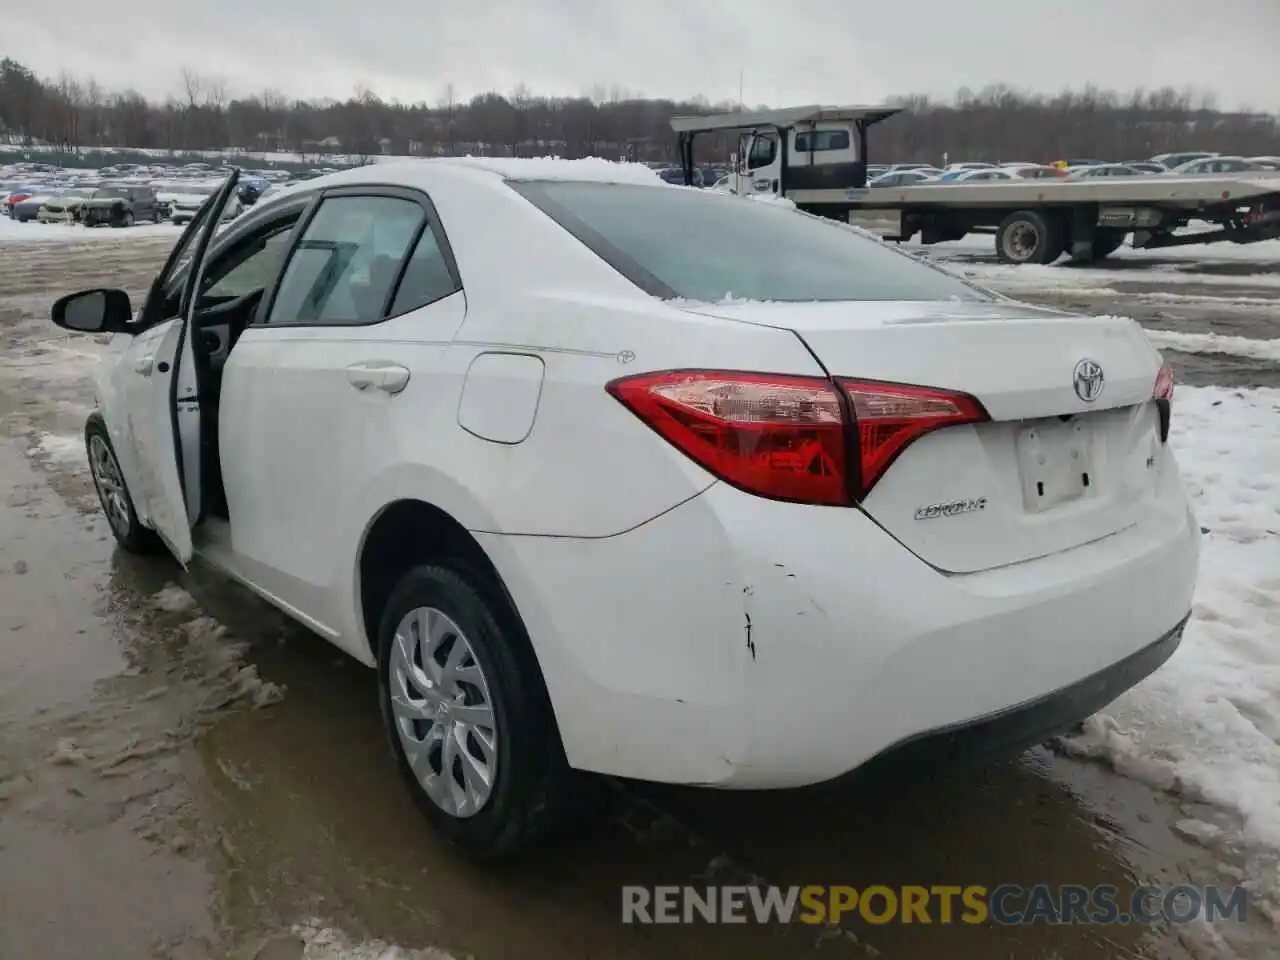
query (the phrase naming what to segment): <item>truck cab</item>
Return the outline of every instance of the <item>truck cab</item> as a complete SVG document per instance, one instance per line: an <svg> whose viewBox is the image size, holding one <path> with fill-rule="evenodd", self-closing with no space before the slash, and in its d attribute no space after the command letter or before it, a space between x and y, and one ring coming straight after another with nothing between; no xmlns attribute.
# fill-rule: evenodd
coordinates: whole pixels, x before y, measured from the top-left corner
<svg viewBox="0 0 1280 960"><path fill-rule="evenodd" d="M770 195L784 197L797 190L865 188L867 180L867 127L899 112L898 108L883 106L811 107L674 118L671 124L679 135L681 159L687 182L692 182L694 136L702 134L736 135L736 160L729 175L731 191L743 195Z"/></svg>

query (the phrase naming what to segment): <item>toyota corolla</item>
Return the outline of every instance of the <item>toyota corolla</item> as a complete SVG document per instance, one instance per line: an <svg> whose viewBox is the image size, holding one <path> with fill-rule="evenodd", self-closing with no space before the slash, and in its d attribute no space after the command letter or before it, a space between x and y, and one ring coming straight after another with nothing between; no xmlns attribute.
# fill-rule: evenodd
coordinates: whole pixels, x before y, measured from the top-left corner
<svg viewBox="0 0 1280 960"><path fill-rule="evenodd" d="M631 164L478 160L383 163L319 178L266 199L220 230L236 175L200 208L137 313L123 290L92 289L61 298L52 319L69 331L117 333L124 347L98 374L98 408L85 427L92 474L117 540L129 551L164 547L185 564L198 554L376 671L390 750L421 807L453 842L481 856L515 852L553 825L577 770L715 788L784 788L831 780L909 742L984 743L1012 752L1066 730L1159 667L1177 646L1192 600L1200 537L1169 444L1173 379L1136 322L1034 309L979 289L845 226L772 205L672 185Z"/></svg>

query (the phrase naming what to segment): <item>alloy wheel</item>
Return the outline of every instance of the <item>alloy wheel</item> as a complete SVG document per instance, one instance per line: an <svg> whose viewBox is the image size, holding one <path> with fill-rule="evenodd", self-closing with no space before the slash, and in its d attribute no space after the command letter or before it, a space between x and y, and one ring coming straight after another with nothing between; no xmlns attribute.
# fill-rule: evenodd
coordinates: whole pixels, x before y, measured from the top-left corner
<svg viewBox="0 0 1280 960"><path fill-rule="evenodd" d="M89 457L92 477L108 520L118 535L127 538L132 524L131 512L124 481L116 459L108 444L99 436L92 436L89 441Z"/></svg>
<svg viewBox="0 0 1280 960"><path fill-rule="evenodd" d="M407 612L396 629L390 652L390 706L399 741L411 770L429 799L444 812L457 818L468 818L482 811L494 789L499 762L496 717L485 674L470 642L455 622L442 611L433 607L420 607Z"/></svg>

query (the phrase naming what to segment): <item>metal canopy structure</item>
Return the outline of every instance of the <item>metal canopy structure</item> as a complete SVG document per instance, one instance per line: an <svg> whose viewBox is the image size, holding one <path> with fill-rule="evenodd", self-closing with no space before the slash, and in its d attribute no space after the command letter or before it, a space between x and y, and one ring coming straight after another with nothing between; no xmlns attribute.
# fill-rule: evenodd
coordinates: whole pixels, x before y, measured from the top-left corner
<svg viewBox="0 0 1280 960"><path fill-rule="evenodd" d="M698 134L769 129L785 130L799 126L807 126L826 121L852 123L856 130L859 142L858 160L854 164L858 169L853 174L854 185L860 187L866 184L867 132L869 127L902 112L902 108L883 105L821 106L814 105L758 111L748 111L702 116L677 116L671 118L671 125L678 137L678 147L685 185L693 185L693 141ZM786 145L783 137L783 185L785 194L786 166Z"/></svg>
<svg viewBox="0 0 1280 960"><path fill-rule="evenodd" d="M902 112L902 108L883 105L826 106L813 105L760 111L748 111L702 116L676 116L671 118L672 129L678 133L698 133L752 129L764 127L786 128L825 121L841 121L861 123L869 126Z"/></svg>

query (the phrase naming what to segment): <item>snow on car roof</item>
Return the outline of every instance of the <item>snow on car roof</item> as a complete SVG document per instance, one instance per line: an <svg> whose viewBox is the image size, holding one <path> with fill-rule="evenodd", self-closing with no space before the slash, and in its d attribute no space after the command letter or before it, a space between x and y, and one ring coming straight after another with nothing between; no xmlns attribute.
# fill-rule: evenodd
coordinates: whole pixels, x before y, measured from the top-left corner
<svg viewBox="0 0 1280 960"><path fill-rule="evenodd" d="M465 165L495 173L508 179L531 180L557 180L649 185L665 185L664 181L652 169L641 163L613 161L596 157L565 159L550 157L526 158L467 157L442 159L438 162L454 165Z"/></svg>

